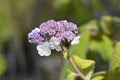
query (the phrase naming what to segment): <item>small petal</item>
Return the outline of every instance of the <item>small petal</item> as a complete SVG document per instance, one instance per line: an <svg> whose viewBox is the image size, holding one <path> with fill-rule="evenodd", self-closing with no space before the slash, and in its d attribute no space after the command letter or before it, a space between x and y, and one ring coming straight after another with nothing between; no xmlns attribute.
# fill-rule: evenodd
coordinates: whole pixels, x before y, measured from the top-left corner
<svg viewBox="0 0 120 80"><path fill-rule="evenodd" d="M57 51L61 51L60 42L60 40L54 37L51 37L50 41L49 39L49 44L51 49L56 49Z"/></svg>
<svg viewBox="0 0 120 80"><path fill-rule="evenodd" d="M76 36L76 38L75 36L71 42L71 45L78 44L79 42L80 36Z"/></svg>
<svg viewBox="0 0 120 80"><path fill-rule="evenodd" d="M37 46L38 54L41 56L49 56L51 53L51 49L49 47L49 43L47 42L42 43L44 44L38 45Z"/></svg>
<svg viewBox="0 0 120 80"><path fill-rule="evenodd" d="M40 29L36 27L34 31L40 32Z"/></svg>
<svg viewBox="0 0 120 80"><path fill-rule="evenodd" d="M44 56L45 54L41 46L42 45L37 45L38 54L41 56Z"/></svg>
<svg viewBox="0 0 120 80"><path fill-rule="evenodd" d="M51 49L50 48L46 48L45 51L45 56L50 56L51 54Z"/></svg>
<svg viewBox="0 0 120 80"><path fill-rule="evenodd" d="M62 50L60 46L57 46L55 47L56 51L61 51Z"/></svg>
<svg viewBox="0 0 120 80"><path fill-rule="evenodd" d="M55 49L56 46L52 44L50 44L50 48L53 49Z"/></svg>
<svg viewBox="0 0 120 80"><path fill-rule="evenodd" d="M53 44L58 45L60 44L60 40L54 37L51 37L50 41L49 39L49 44Z"/></svg>

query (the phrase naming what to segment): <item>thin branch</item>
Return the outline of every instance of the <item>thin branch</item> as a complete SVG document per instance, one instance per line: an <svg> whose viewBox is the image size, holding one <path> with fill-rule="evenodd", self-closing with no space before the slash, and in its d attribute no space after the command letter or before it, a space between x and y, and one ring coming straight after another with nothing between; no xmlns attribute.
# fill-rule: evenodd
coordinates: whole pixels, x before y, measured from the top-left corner
<svg viewBox="0 0 120 80"><path fill-rule="evenodd" d="M68 57L67 58L69 62L74 69L75 71L82 80L86 80L86 79L85 77L82 73L77 67L74 62L72 58L68 55Z"/></svg>
<svg viewBox="0 0 120 80"><path fill-rule="evenodd" d="M75 71L82 80L86 80L85 76L84 76L80 70L78 69L73 60L70 56L71 55L67 54L67 59L71 65L74 69ZM63 53L65 51L62 45L62 44L59 45L61 46Z"/></svg>

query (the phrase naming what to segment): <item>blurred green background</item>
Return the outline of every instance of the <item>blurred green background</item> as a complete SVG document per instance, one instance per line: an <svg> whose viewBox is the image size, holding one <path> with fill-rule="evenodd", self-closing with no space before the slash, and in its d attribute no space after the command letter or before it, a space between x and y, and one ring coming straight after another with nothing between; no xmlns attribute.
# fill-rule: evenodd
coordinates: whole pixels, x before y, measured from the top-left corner
<svg viewBox="0 0 120 80"><path fill-rule="evenodd" d="M73 22L78 25L79 29L79 32L81 36L80 44L77 46L70 47L66 44L67 47L70 48L70 53L73 54L75 53L81 57L84 58L92 59L96 61L96 65L95 72L100 71L108 71L109 60L110 60L114 47L114 46L120 39L120 4L119 6L120 0L0 0L0 80L59 80L61 69L64 62L61 54L53 54L49 57L40 57L37 53L36 46L28 43L27 34L35 27L40 25L40 23L46 21L50 19L61 20L67 20ZM57 52L52 52L55 53Z"/></svg>

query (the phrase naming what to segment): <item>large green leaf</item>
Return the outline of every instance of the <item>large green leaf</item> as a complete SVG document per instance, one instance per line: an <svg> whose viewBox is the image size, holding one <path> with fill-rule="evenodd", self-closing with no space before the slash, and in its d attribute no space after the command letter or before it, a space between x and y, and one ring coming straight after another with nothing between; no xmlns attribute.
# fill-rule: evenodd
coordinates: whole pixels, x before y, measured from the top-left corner
<svg viewBox="0 0 120 80"><path fill-rule="evenodd" d="M2 76L5 72L7 69L7 64L5 58L1 53L0 55L0 76Z"/></svg>
<svg viewBox="0 0 120 80"><path fill-rule="evenodd" d="M91 80L90 79L92 75L94 70L95 61L91 60L83 59L75 55L72 56L74 62L75 62L76 65L81 71L85 76L87 80Z"/></svg>
<svg viewBox="0 0 120 80"><path fill-rule="evenodd" d="M93 75L91 80L108 80L107 77L107 73L104 71L100 71L102 72L98 72Z"/></svg>
<svg viewBox="0 0 120 80"><path fill-rule="evenodd" d="M99 54L103 60L104 61L106 61L107 62L111 57L113 49L113 44L111 40L105 35L99 35L101 36L97 36L97 38L94 38L91 40L90 49L92 51Z"/></svg>
<svg viewBox="0 0 120 80"><path fill-rule="evenodd" d="M89 46L90 37L89 32L85 31L87 32L83 32L80 36L81 36L80 41L80 43L76 45L72 46L71 46L69 50L70 50L69 53L71 54L75 54L81 57L82 58L86 58L86 54Z"/></svg>
<svg viewBox="0 0 120 80"><path fill-rule="evenodd" d="M109 76L109 80L120 80L120 42L118 42L114 50L113 55L110 62L110 67Z"/></svg>

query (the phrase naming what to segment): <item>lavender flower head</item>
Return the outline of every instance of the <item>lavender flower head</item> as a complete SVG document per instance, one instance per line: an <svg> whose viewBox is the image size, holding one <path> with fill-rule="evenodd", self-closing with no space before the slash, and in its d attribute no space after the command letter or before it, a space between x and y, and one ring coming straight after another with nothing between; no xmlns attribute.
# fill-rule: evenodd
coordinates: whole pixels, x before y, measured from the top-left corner
<svg viewBox="0 0 120 80"><path fill-rule="evenodd" d="M75 38L78 32L78 28L77 28L76 24L75 24L71 22L67 22L66 20L59 21L51 20L47 20L49 21L43 23L38 27L40 28L36 28L33 30L28 35L28 39L30 43L34 43L37 44L37 48L38 52L41 56L47 56L51 54L50 48L51 49L57 49L55 50L59 51L61 50L60 45L61 42L67 40L68 42L72 42L72 44L76 44L79 43L78 38L77 36L77 39L76 39ZM44 54L47 52L43 50L48 50L49 54ZM47 45L46 49L43 48L43 46L44 46ZM78 40L76 41L74 40Z"/></svg>

